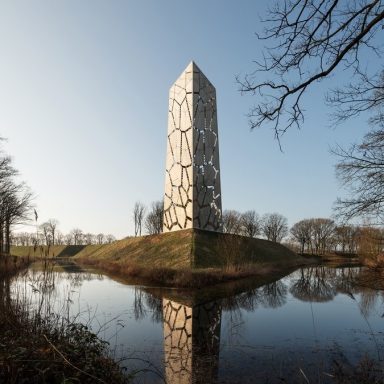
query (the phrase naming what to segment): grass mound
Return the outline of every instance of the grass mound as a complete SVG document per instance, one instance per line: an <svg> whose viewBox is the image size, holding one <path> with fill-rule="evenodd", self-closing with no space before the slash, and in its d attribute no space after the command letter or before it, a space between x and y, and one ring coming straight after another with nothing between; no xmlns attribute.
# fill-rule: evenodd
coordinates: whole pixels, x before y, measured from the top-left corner
<svg viewBox="0 0 384 384"><path fill-rule="evenodd" d="M218 268L252 264L301 260L302 259L283 245L264 240L229 234L218 233L193 229L189 229L155 235L128 238L107 245L99 246L87 246L77 254L74 259L91 259L95 261L112 261L118 263L129 263L140 267L185 269Z"/></svg>
<svg viewBox="0 0 384 384"><path fill-rule="evenodd" d="M303 263L303 259L284 246L269 241L241 236L190 229L187 230L134 238L128 238L111 244L93 248L85 248L75 256L75 260L113 274L137 279L142 282L153 285L186 288L198 288L256 275L267 265L280 270L285 270Z"/></svg>
<svg viewBox="0 0 384 384"><path fill-rule="evenodd" d="M156 285L191 288L197 288L250 276L255 275L261 267L268 265L280 269L290 268L303 264L303 259L283 245L260 239L193 229L184 230L154 235L127 238L110 244L81 246L77 250L66 245L62 248L54 247L45 251L47 255L54 254L58 257L67 256L74 254L74 260L82 264L89 265L110 273L139 279ZM10 251L22 255L30 254L30 250L22 247L15 247Z"/></svg>
<svg viewBox="0 0 384 384"><path fill-rule="evenodd" d="M100 246L88 246L78 253L74 258L81 259L106 260L125 263L128 261L132 264L143 267L160 268L164 267L173 268L182 268L191 267L192 235L192 230L172 232L157 235L152 235L137 237L132 237Z"/></svg>

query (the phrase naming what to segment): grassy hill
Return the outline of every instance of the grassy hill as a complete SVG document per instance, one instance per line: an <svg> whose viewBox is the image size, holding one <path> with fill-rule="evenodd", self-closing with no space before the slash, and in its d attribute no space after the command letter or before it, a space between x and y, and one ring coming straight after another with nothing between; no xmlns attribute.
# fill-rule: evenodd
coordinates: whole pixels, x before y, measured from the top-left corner
<svg viewBox="0 0 384 384"><path fill-rule="evenodd" d="M12 247L11 251L14 255L23 256L43 256L59 258L70 257L81 265L87 265L96 268L102 272L131 279L136 279L139 283L160 286L196 288L252 276L279 276L307 262L283 245L264 240L244 237L236 235L190 229L161 234L138 237L131 237L108 244L101 245L69 246L40 247L36 249L32 247Z"/></svg>
<svg viewBox="0 0 384 384"><path fill-rule="evenodd" d="M191 229L179 231L138 237L131 237L108 244L80 246L67 246L63 245L47 247L11 247L11 253L16 256L45 257L72 257L76 260L110 261L118 264L127 262L141 267L182 269L189 268L213 268L236 265L277 262L294 262L300 259L296 254L282 245L265 240L229 234L225 234Z"/></svg>
<svg viewBox="0 0 384 384"><path fill-rule="evenodd" d="M75 259L81 259L106 260L125 263L128 262L141 266L156 267L181 268L191 267L192 236L193 234L192 230L172 232L156 235L152 235L137 237L131 237L101 246L94 246L86 247L75 256Z"/></svg>
<svg viewBox="0 0 384 384"><path fill-rule="evenodd" d="M283 245L266 240L230 234L219 233L197 230L193 230L193 265L198 268L219 267L234 265L287 262L301 260L301 257Z"/></svg>

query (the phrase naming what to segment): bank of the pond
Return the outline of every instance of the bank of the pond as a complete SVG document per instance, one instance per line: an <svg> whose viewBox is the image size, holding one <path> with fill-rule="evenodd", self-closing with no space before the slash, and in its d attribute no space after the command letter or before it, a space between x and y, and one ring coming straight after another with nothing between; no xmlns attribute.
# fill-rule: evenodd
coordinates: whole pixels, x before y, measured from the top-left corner
<svg viewBox="0 0 384 384"><path fill-rule="evenodd" d="M287 274L300 266L309 265L310 263L305 261L300 263L296 262L276 263L263 263L248 265L233 266L226 268L208 268L200 269L180 268L176 269L172 268L145 267L125 262L118 262L106 260L82 259L77 261L81 265L94 268L102 272L116 276L131 279L131 282L135 282L146 285L159 286L178 288L188 288L199 289L213 285L251 277L264 279L265 278L272 278Z"/></svg>
<svg viewBox="0 0 384 384"><path fill-rule="evenodd" d="M0 382L5 384L12 383L72 383L76 382L87 383L128 383L129 379L122 371L118 364L109 355L109 345L101 340L83 325L71 322L59 316L40 312L30 313L27 302L11 297L10 284L12 275L22 270L28 266L30 260L23 258L15 258L9 257L0 257Z"/></svg>
<svg viewBox="0 0 384 384"><path fill-rule="evenodd" d="M22 269L27 268L31 261L29 258L25 257L20 257L5 255L0 255L0 279L4 279L5 278L13 275Z"/></svg>
<svg viewBox="0 0 384 384"><path fill-rule="evenodd" d="M136 278L153 285L188 288L199 288L210 285L247 277L278 273L313 262L313 260L306 260L283 245L265 240L230 234L226 234L193 229L189 229L155 235L132 237L102 245L39 247L14 247L10 250L16 255L24 256L71 257L78 263L97 268L103 271L126 277Z"/></svg>
<svg viewBox="0 0 384 384"><path fill-rule="evenodd" d="M144 284L161 286L185 288L199 288L253 276L255 277L276 276L289 272L294 268L314 262L302 258L284 246L270 241L229 234L225 234L191 229L186 230L142 237L125 239L104 247L85 248L75 256L74 260L82 264L94 267L114 275L139 279Z"/></svg>

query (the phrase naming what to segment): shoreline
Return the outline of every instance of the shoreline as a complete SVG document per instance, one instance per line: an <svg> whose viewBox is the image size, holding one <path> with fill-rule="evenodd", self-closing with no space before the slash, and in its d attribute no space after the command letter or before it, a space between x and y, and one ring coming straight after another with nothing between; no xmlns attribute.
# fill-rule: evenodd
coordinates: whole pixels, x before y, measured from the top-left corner
<svg viewBox="0 0 384 384"><path fill-rule="evenodd" d="M110 274L125 279L130 279L141 284L165 288L186 289L201 289L217 285L241 280L251 278L271 279L275 276L280 276L301 267L320 265L311 261L302 260L283 263L279 262L232 266L220 268L184 269L160 268L150 268L132 264L123 264L116 262L107 260L75 259L74 262L80 266L89 267L94 268L102 273Z"/></svg>

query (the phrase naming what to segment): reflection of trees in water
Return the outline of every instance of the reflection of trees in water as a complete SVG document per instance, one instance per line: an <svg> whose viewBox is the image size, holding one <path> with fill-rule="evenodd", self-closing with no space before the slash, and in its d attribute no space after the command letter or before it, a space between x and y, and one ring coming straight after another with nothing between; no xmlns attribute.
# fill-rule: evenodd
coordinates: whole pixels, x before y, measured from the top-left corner
<svg viewBox="0 0 384 384"><path fill-rule="evenodd" d="M77 288L81 287L84 281L91 281L96 279L99 280L103 280L103 278L96 278L100 275L96 275L89 272L70 272L72 273L67 272L64 276L64 279L68 281L73 288Z"/></svg>
<svg viewBox="0 0 384 384"><path fill-rule="evenodd" d="M242 309L251 312L255 311L258 306L261 305L268 308L276 308L286 304L288 288L285 283L281 281L278 281L273 283L267 284L261 287L252 289L235 296L225 298L221 300L222 309L228 312L228 337L235 340L238 336L243 323L242 314Z"/></svg>
<svg viewBox="0 0 384 384"><path fill-rule="evenodd" d="M244 292L235 296L225 297L227 298L222 299L222 306L224 310L231 311L238 311L242 309L249 311L255 310L258 304L258 300L259 294L257 289L253 289L246 292Z"/></svg>
<svg viewBox="0 0 384 384"><path fill-rule="evenodd" d="M135 320L139 320L144 318L145 316L146 318L146 310L143 299L144 293L140 288L135 287L134 290L134 303L133 310L135 318Z"/></svg>
<svg viewBox="0 0 384 384"><path fill-rule="evenodd" d="M259 288L252 289L235 296L229 297L222 300L222 306L224 310L234 312L242 310L253 311L257 308L258 305L262 305L265 307L278 308L286 303L288 288L284 282L280 280L263 286Z"/></svg>
<svg viewBox="0 0 384 384"><path fill-rule="evenodd" d="M288 288L281 280L276 282L265 285L259 289L261 292L260 299L263 306L273 308L277 308L284 305L286 303Z"/></svg>
<svg viewBox="0 0 384 384"><path fill-rule="evenodd" d="M151 311L152 321L159 322L161 322L163 318L162 311L163 308L162 299L156 297L148 293L145 293L146 304Z"/></svg>
<svg viewBox="0 0 384 384"><path fill-rule="evenodd" d="M337 292L343 293L348 295L352 298L353 293L357 293L358 289L356 287L356 280L357 276L361 273L361 267L355 268L340 268L336 269L328 268L331 272L333 270L334 277L333 281Z"/></svg>
<svg viewBox="0 0 384 384"><path fill-rule="evenodd" d="M384 315L384 272L382 271L375 270L364 268L358 276L356 280L360 287L360 297L359 304L360 310L363 316L369 316L369 315L375 307L379 305L379 299L382 306L380 315Z"/></svg>
<svg viewBox="0 0 384 384"><path fill-rule="evenodd" d="M20 301L30 306L31 310L35 313L50 316L57 314L65 318L69 319L71 313L70 309L73 302L73 296L79 293L78 289L82 285L84 281L91 281L95 279L102 280L105 278L101 275L97 275L89 272L81 271L77 272L73 271L58 271L53 268L53 263L45 265L43 269L38 268L36 269L30 268L25 272L14 277L12 284L12 296L16 301Z"/></svg>
<svg viewBox="0 0 384 384"><path fill-rule="evenodd" d="M337 292L333 283L331 282L334 277L332 271L324 267L309 267L311 268L301 269L299 277L296 281L295 280L290 288L291 294L298 299L304 301L309 301L324 302L332 300L335 296Z"/></svg>
<svg viewBox="0 0 384 384"><path fill-rule="evenodd" d="M151 312L151 316L153 321L157 322L161 322L162 318L163 308L162 299L142 290L142 289L135 287L134 292L134 300L133 307L134 315L136 320L142 319L148 315L148 312Z"/></svg>
<svg viewBox="0 0 384 384"><path fill-rule="evenodd" d="M372 311L376 306L379 298L383 298L382 293L380 296L379 292L369 288L365 288L365 289L361 291L359 303L359 307L360 311L364 317L368 317Z"/></svg>
<svg viewBox="0 0 384 384"><path fill-rule="evenodd" d="M356 300L355 294L360 294L359 303L359 307L361 312L364 316L368 316L377 305L379 297L383 297L383 293L380 293L375 289L358 285L361 280L369 281L373 284L377 279L372 271L361 267L349 268L332 268L321 266L323 267L313 267L301 269L299 273L299 277L293 281L290 290L291 294L299 300L306 301L323 302L332 300L338 292L348 295L352 300Z"/></svg>
<svg viewBox="0 0 384 384"><path fill-rule="evenodd" d="M11 300L10 279L7 277L3 277L5 278L0 278L0 306L9 306L11 301Z"/></svg>

